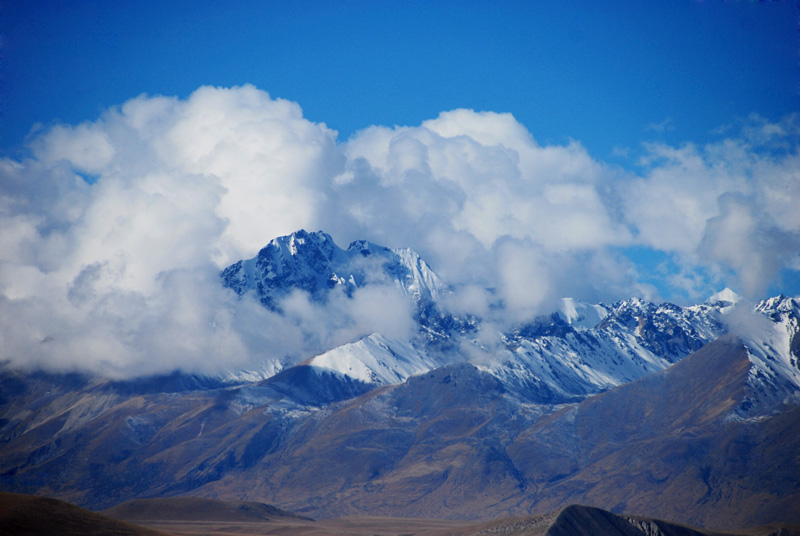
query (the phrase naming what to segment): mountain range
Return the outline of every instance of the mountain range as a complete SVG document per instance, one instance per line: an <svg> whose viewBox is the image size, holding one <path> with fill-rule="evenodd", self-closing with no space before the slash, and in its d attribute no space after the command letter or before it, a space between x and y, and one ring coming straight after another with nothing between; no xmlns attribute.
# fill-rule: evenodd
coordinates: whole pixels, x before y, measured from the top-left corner
<svg viewBox="0 0 800 536"><path fill-rule="evenodd" d="M0 368L0 489L51 496L96 510L131 499L188 495L265 502L309 516L376 515L464 519L543 514L576 503L718 529L800 521L800 340L800 299L778 295L749 308L727 289L699 305L686 307L634 298L610 304L589 304L566 298L553 313L502 327L482 315L454 312L449 305L460 290L446 284L415 252L358 241L341 250L326 233L301 231L273 240L255 256L223 269L220 282L239 296L281 315L297 294L315 304L354 302L365 288L388 289L406 298L414 326L405 337L367 331L349 342L306 356L270 356L270 363L234 373L200 376L183 373L118 381L83 373L63 374ZM482 335L489 328L496 330L490 345Z"/></svg>

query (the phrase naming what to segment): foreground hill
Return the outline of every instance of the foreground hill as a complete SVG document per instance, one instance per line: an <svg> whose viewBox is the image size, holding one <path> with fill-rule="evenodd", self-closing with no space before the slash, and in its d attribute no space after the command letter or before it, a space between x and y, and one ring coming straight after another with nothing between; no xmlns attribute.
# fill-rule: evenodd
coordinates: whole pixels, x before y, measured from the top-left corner
<svg viewBox="0 0 800 536"><path fill-rule="evenodd" d="M0 535L19 536L59 535L68 536L167 536L171 534L237 534L243 536L268 533L274 536L332 535L365 536L379 534L416 534L422 536L471 536L495 534L511 536L800 536L800 526L783 524L738 530L734 532L715 532L652 518L613 513L598 508L574 505L545 514L467 523L454 521L376 517L358 517L338 518L316 521L260 503L214 500L190 497L128 501L97 514L61 501L27 495L0 493ZM139 526L124 522L135 521Z"/></svg>
<svg viewBox="0 0 800 536"><path fill-rule="evenodd" d="M339 535L410 534L433 536L471 536L497 534L509 536L735 536L791 536L800 533L800 526L778 525L740 530L733 533L715 532L646 517L612 513L598 508L574 505L542 515L495 519L491 521L465 522L425 519L409 519L382 517L346 517L315 521L297 516L279 516L261 520L260 514L253 515L248 511L237 513L234 502L187 498L183 499L156 499L144 501L132 501L106 511L107 514L184 534L201 534L222 531L240 534L305 535Z"/></svg>
<svg viewBox="0 0 800 536"><path fill-rule="evenodd" d="M597 508L575 505L571 505L560 511L544 533L545 536L707 536L759 535L768 536L792 536L800 534L800 525L776 525L745 529L729 533L710 531L669 522L658 519L639 516L619 515ZM536 531L524 531L517 534L536 534Z"/></svg>
<svg viewBox="0 0 800 536"><path fill-rule="evenodd" d="M58 500L25 495L0 492L0 536L51 536L55 535L66 536L167 536L167 534L148 528L134 525L83 509Z"/></svg>

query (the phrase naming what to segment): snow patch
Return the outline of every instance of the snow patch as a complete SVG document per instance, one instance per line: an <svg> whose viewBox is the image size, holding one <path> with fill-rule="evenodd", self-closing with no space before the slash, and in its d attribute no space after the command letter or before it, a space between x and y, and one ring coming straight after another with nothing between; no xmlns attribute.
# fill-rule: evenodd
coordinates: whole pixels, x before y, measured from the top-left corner
<svg viewBox="0 0 800 536"><path fill-rule="evenodd" d="M563 298L558 313L566 322L574 328L584 330L593 328L603 320L608 314L608 310L602 305L589 304L572 298Z"/></svg>
<svg viewBox="0 0 800 536"><path fill-rule="evenodd" d="M418 351L409 343L401 341L391 340L378 333L374 333L358 341L338 347L315 357L308 361L308 365L340 374L365 383L384 385L401 383L410 376L423 373L436 367L437 363Z"/></svg>
<svg viewBox="0 0 800 536"><path fill-rule="evenodd" d="M729 288L726 288L716 293L709 297L706 301L707 304L721 304L719 303L734 305L740 301L741 301L741 296Z"/></svg>

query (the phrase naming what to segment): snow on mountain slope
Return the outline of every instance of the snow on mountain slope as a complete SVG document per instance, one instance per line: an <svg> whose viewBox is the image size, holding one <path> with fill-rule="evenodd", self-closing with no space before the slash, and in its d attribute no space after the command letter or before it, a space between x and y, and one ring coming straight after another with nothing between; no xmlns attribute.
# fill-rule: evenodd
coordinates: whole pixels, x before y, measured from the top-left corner
<svg viewBox="0 0 800 536"><path fill-rule="evenodd" d="M251 292L266 306L272 309L279 309L280 299L297 289L305 291L316 301L325 302L332 289L340 289L350 297L358 288L368 285L388 285L398 287L419 305L435 302L447 289L426 263L414 251L407 249L390 249L364 241L355 241L345 250L338 247L329 235L321 231L310 233L303 230L274 239L252 259L239 261L223 270L221 276L225 285L241 295Z"/></svg>
<svg viewBox="0 0 800 536"><path fill-rule="evenodd" d="M524 327L508 335L506 339L507 350L501 360L485 367L494 375L519 390L527 391L534 401L549 403L574 400L612 388L661 370L713 340L725 331L719 307L706 304L683 308L670 304L655 305L640 299L631 299L608 306L590 306L573 301L565 301L562 310L549 318ZM593 319L583 311L594 313Z"/></svg>
<svg viewBox="0 0 800 536"><path fill-rule="evenodd" d="M711 305L718 304L726 305L731 306L736 304L741 301L741 296L740 296L732 290L727 287L721 291L717 292L707 299L706 303Z"/></svg>
<svg viewBox="0 0 800 536"><path fill-rule="evenodd" d="M303 230L271 240L254 258L236 262L221 272L222 283L241 296L251 295L266 307L280 313L282 309L282 300L297 290L304 291L315 303L324 304L337 292L339 296L352 298L363 287L387 287L399 290L409 298L415 309L415 317L420 326L419 348L434 337L447 338L437 323L442 316L438 300L449 289L417 254L409 249L390 249L362 240L352 242L346 250L339 248L330 236L322 231L311 233ZM425 371L439 365L406 341L390 340L376 333L358 341L331 349L305 363L318 369L341 374L351 379L372 384L399 383L411 374ZM232 375L230 379L258 377L261 371ZM272 373L278 373L284 367L278 367Z"/></svg>
<svg viewBox="0 0 800 536"><path fill-rule="evenodd" d="M410 376L426 372L440 365L440 364L419 352L410 344L399 341L390 340L379 334L372 334L358 341L335 348L307 361L305 365L334 372L365 383L383 385L401 383Z"/></svg>
<svg viewBox="0 0 800 536"><path fill-rule="evenodd" d="M753 365L750 370L748 383L753 394L750 403L741 408L740 414L744 415L776 407L789 397L797 398L800 393L800 299L781 296L762 301L755 306L755 314L744 319L745 325L739 325L740 335L748 351L749 358Z"/></svg>
<svg viewBox="0 0 800 536"><path fill-rule="evenodd" d="M683 307L668 303L656 304L637 298L615 303L609 310L609 314L596 328L597 332L606 333L613 337L618 333L628 337L633 336L634 346L640 346L654 356L672 363L698 349L725 332L720 306L705 304ZM658 362L645 353L642 358L654 362Z"/></svg>
<svg viewBox="0 0 800 536"><path fill-rule="evenodd" d="M284 369L284 365L278 360L266 360L260 364L257 368L253 368L236 370L230 370L223 372L218 375L219 380L227 384L252 383L258 382L273 376L279 373Z"/></svg>
<svg viewBox="0 0 800 536"><path fill-rule="evenodd" d="M581 309L568 302L562 310L547 321L542 320L508 335L506 341L507 350L498 361L482 367L518 391L525 391L536 402L552 403L572 401L613 388L665 369L731 330L743 340L751 362L748 383L751 395L737 414L744 416L760 415L776 408L788 398L800 400L800 299L781 296L763 301L751 311L737 310L738 297L729 290L714 295L704 304L682 307L667 303L658 305L639 299L626 300L603 308L606 314L599 323L587 329L579 314L570 314ZM571 326L568 321L576 318L580 320Z"/></svg>
<svg viewBox="0 0 800 536"><path fill-rule="evenodd" d="M608 314L608 309L604 306L600 304L590 304L571 298L563 298L561 306L558 312L563 320L577 330L590 329L600 323Z"/></svg>

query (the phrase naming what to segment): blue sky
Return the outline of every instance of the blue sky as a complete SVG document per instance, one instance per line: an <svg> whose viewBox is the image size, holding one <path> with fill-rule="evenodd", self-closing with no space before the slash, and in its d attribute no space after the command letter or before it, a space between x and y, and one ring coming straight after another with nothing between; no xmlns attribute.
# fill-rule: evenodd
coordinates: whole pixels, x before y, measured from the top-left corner
<svg viewBox="0 0 800 536"><path fill-rule="evenodd" d="M187 96L200 85L232 86L251 83L273 95L300 103L306 117L338 130L342 139L369 125L415 125L445 110L464 108L512 113L541 142L577 139L598 159L615 159L614 148L635 150L647 139L704 142L713 138L712 131L756 112L772 121L799 109L798 88L797 6L795 2L643 1L582 2L368 1L318 2L244 1L225 4L207 1L135 2L11 0L3 3L2 122L0 144L6 151L19 145L35 123L75 123L96 118L103 110L142 93Z"/></svg>

